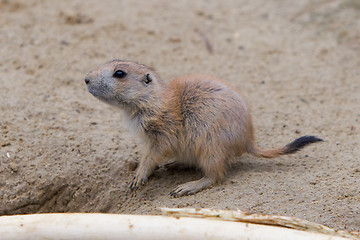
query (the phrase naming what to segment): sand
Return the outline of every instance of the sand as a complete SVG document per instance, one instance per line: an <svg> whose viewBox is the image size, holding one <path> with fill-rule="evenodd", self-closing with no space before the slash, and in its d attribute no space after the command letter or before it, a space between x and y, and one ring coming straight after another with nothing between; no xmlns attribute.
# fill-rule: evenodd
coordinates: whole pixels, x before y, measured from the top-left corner
<svg viewBox="0 0 360 240"><path fill-rule="evenodd" d="M99 1L1 0L0 5L0 199L0 214L11 214L49 212L98 212L144 214L159 214L158 207L202 207L220 209L239 209L250 212L294 216L340 229L360 231L360 59L360 2L355 0L292 1L288 0L218 1L128 1L106 0ZM324 142L314 144L293 155L270 159L263 159L245 155L236 160L223 183L194 195L171 199L169 192L179 184L200 178L201 172L193 170L158 168L145 186L133 194L128 188L143 147L129 131L121 111L101 103L85 90L84 78L87 72L107 61L115 58L138 61L154 68L165 81L187 73L205 73L221 77L243 92L252 110L258 145L265 148L280 147L300 136L310 134L323 138Z"/></svg>

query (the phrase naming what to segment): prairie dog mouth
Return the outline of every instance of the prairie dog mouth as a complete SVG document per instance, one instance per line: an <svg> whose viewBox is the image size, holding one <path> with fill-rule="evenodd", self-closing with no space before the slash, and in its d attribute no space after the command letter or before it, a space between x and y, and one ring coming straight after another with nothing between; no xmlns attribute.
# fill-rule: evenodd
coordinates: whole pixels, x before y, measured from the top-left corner
<svg viewBox="0 0 360 240"><path fill-rule="evenodd" d="M111 97L111 94L107 91L103 89L100 87L89 85L87 85L87 90L96 98L101 101L110 105L118 106L121 102L116 98Z"/></svg>

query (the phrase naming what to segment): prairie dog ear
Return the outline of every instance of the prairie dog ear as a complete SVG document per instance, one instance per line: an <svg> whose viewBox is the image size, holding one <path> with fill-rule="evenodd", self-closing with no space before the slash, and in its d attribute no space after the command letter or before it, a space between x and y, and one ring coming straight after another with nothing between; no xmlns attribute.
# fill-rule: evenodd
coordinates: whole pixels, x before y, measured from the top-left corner
<svg viewBox="0 0 360 240"><path fill-rule="evenodd" d="M145 85L150 85L151 84L153 80L151 75L149 74L151 73L147 73L145 76L144 80L143 81Z"/></svg>

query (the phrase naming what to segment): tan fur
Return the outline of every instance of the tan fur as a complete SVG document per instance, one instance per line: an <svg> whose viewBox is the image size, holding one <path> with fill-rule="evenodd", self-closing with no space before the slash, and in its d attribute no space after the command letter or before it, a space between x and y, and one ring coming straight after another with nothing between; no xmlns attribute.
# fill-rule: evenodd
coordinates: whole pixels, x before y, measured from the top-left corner
<svg viewBox="0 0 360 240"><path fill-rule="evenodd" d="M177 196L192 194L209 187L213 184L222 180L226 172L227 167L231 160L247 152L260 157L275 157L285 153L285 147L271 150L261 150L254 143L254 132L249 109L239 92L220 80L206 75L190 75L174 79L166 85L154 71L147 67L133 62L126 62L118 60L114 60L103 65L88 74L85 79L89 92L101 100L124 110L129 116L138 133L144 138L146 147L130 189L136 189L145 182L156 166L170 158L174 158L178 162L197 167L203 171L204 175L202 179L181 185L172 191L170 195ZM118 70L122 70L127 73L126 77L119 79L112 75ZM148 73L152 81L148 84L144 83Z"/></svg>

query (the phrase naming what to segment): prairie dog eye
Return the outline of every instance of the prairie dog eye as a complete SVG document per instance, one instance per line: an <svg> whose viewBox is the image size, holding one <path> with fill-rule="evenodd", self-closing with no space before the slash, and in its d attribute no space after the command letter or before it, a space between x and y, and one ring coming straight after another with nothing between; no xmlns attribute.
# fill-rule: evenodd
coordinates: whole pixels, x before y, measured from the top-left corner
<svg viewBox="0 0 360 240"><path fill-rule="evenodd" d="M145 77L144 83L147 85L151 83L152 81L152 77L151 79L150 74L146 74L146 79Z"/></svg>
<svg viewBox="0 0 360 240"><path fill-rule="evenodd" d="M116 78L122 78L126 77L127 73L122 70L118 70L114 72L113 77Z"/></svg>

